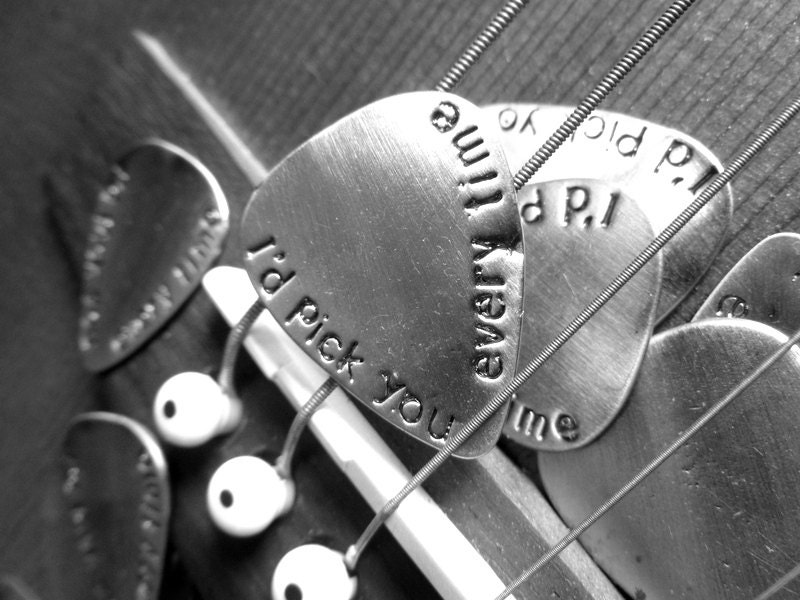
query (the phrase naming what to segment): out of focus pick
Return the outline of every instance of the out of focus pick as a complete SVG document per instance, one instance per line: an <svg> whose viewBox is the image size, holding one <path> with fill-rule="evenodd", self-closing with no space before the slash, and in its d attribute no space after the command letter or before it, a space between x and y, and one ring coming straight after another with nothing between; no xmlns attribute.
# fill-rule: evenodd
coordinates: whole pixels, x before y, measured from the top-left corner
<svg viewBox="0 0 800 600"><path fill-rule="evenodd" d="M800 325L800 235L793 233L780 233L768 237L758 244L739 261L716 287L698 311L693 320L696 321L714 317L745 318L768 324L790 336Z"/></svg>
<svg viewBox="0 0 800 600"><path fill-rule="evenodd" d="M614 184L595 180L570 179L526 185L518 194L526 252L524 303L525 308L520 344L519 361L522 366L533 359L636 255L654 237L649 221L637 202L624 194ZM527 447L539 450L569 450L587 444L603 431L622 409L643 357L653 328L661 281L661 256L657 255L518 390L513 399L504 434Z"/></svg>
<svg viewBox="0 0 800 600"><path fill-rule="evenodd" d="M641 119L622 114L599 110L594 112L553 157L536 174L531 183L560 179L589 178L613 183L641 205L656 234L660 233L695 197L721 168L719 160L700 142L678 131ZM733 211L732 191L728 185L687 224L664 249L663 280L656 316L659 321L688 293L707 269L724 239ZM541 145L564 121L572 111L571 107L513 103L492 105L485 108L503 132L502 142L512 171L520 168Z"/></svg>
<svg viewBox="0 0 800 600"><path fill-rule="evenodd" d="M160 140L148 140L125 155L112 169L112 180L99 194L84 255L83 270L82 310L79 323L79 345L86 367L94 372L110 368L130 355L150 339L184 303L199 284L203 275L219 254L228 229L228 207L222 191L214 176L195 158L176 146Z"/></svg>
<svg viewBox="0 0 800 600"><path fill-rule="evenodd" d="M165 459L154 437L146 428L125 416L111 413L93 412L78 416L71 424L64 442L65 473L63 490L78 549L90 574L94 597L121 600L158 600L166 549L170 510L170 493Z"/></svg>
<svg viewBox="0 0 800 600"><path fill-rule="evenodd" d="M723 598L727 600L751 600L796 565L800 551L800 515L796 509L800 488L800 401L800 351L795 347L695 436L581 537L581 541L601 568L633 598ZM568 524L575 525L606 500L785 341L786 336L770 326L744 319L707 319L678 327L654 336L626 407L603 435L587 447L566 453L539 453L541 479L556 509Z"/></svg>
<svg viewBox="0 0 800 600"><path fill-rule="evenodd" d="M457 96L439 92L418 92L382 99L338 121L298 148L275 168L253 196L245 212L242 228L246 267L259 296L288 334L347 391L388 421L427 444L441 448L450 434L486 404L514 375L521 318L523 266L522 236L511 177L495 125L483 110ZM490 450L499 436L507 410L501 410L460 449L460 456L475 456Z"/></svg>

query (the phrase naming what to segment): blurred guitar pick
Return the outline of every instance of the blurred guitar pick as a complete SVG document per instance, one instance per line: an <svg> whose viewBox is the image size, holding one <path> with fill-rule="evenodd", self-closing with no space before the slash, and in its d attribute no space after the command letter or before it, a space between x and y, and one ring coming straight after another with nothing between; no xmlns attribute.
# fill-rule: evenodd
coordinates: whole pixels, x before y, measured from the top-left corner
<svg viewBox="0 0 800 600"><path fill-rule="evenodd" d="M155 439L149 431L138 423L124 416L111 413L93 412L81 415L72 422L63 444L65 474L63 486L69 517L75 533L77 550L83 558L89 574L93 591L98 597L120 600L158 600L165 556L170 508L170 493L165 459Z"/></svg>
<svg viewBox="0 0 800 600"><path fill-rule="evenodd" d="M108 369L128 357L151 338L183 304L200 283L202 276L219 254L228 229L228 208L223 192L213 175L195 158L176 146L160 140L148 140L130 151L112 169L112 180L99 194L84 255L83 272L82 309L79 322L79 345L85 366L94 372Z"/></svg>
<svg viewBox="0 0 800 600"><path fill-rule="evenodd" d="M345 117L306 142L281 162L253 195L243 218L242 235L246 250L245 265L259 296L287 333L345 389L386 420L425 443L441 448L448 436L473 415L512 379L516 363L521 313L523 265L522 238L511 177L495 127L478 107L450 93L419 92L382 99ZM475 456L490 450L500 434L506 411L501 410L459 450L462 456Z"/></svg>
<svg viewBox="0 0 800 600"><path fill-rule="evenodd" d="M525 269L524 314L520 345L519 365L527 364L619 273L654 236L648 220L637 202L620 191L615 185L595 180L570 179L527 185L518 194L526 253ZM528 447L541 450L567 450L585 445L602 433L623 407L648 343L653 328L661 281L661 255L647 265L605 306L518 390L513 401L503 434Z"/></svg>
<svg viewBox="0 0 800 600"><path fill-rule="evenodd" d="M604 571L633 598L710 598L751 600L795 566L800 555L800 512L796 509L800 490L800 350L794 348L689 442L579 539ZM711 319L688 324L654 336L625 410L600 438L590 445L570 453L541 453L539 459L542 481L556 509L571 526L581 521L785 341L787 336L766 325L743 319Z"/></svg>
<svg viewBox="0 0 800 600"><path fill-rule="evenodd" d="M588 178L612 182L638 203L649 219L655 233L660 233L694 198L721 168L721 162L702 143L681 132L641 119L619 113L597 110L537 173L532 183L559 179ZM667 315L706 271L725 237L734 206L731 189L729 185L693 218L662 251L664 259L661 293L656 314L657 321ZM521 167L573 111L573 107L522 103L503 103L484 108L501 127L503 144L512 172Z"/></svg>
<svg viewBox="0 0 800 600"><path fill-rule="evenodd" d="M769 237L758 244L740 260L717 286L700 308L693 319L695 321L716 317L746 318L768 324L787 334L793 333L800 325L800 235L793 233L780 233Z"/></svg>

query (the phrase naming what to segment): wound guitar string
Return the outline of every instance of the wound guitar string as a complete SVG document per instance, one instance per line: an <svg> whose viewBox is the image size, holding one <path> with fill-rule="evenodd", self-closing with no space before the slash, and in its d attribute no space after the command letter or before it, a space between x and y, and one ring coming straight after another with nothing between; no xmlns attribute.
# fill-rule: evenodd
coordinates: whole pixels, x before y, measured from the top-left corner
<svg viewBox="0 0 800 600"><path fill-rule="evenodd" d="M702 194L688 207L543 350L517 374L505 388L449 438L445 444L374 517L357 541L347 550L345 561L352 572L366 546L385 522L397 509L404 499L441 467L451 455L497 411L501 408L535 371L562 346L644 266L727 182L719 183L711 193ZM654 46L693 4L695 0L676 0L664 12L642 35L584 99L567 119L550 137L513 178L518 191L546 162L615 87ZM705 190L709 190L716 184L713 180Z"/></svg>

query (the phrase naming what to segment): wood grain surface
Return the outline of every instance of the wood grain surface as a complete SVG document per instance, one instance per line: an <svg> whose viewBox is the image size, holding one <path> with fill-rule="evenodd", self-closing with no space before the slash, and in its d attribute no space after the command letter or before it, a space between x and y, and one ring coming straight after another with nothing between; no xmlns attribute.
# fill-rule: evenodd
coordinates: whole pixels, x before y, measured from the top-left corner
<svg viewBox="0 0 800 600"><path fill-rule="evenodd" d="M76 348L79 261L89 213L111 163L136 141L154 134L188 149L214 172L228 197L236 224L251 187L194 111L136 43L131 32L142 30L160 40L268 168L314 132L367 102L394 93L432 87L456 55L494 12L497 3L455 0L287 2L154 1L54 4L43 1L9 0L0 14L0 130L6 133L0 151L0 193L6 209L0 212L0 321L0 380L5 391L0 422L0 540L0 570L21 577L43 599L90 597L63 518L59 489L59 447L69 417L91 407L122 411L148 423L150 402L159 384L172 373L188 369L215 371L226 329L206 297L198 293L166 331L122 367L97 377L82 370ZM701 0L603 106L683 130L707 144L724 162L800 89L798 2ZM227 457L261 448L276 452L291 419L288 407L245 358L237 375L248 410L248 423L236 436L204 450L170 453L176 494L174 542L189 574L205 598L262 598L275 561L292 546L317 537L343 549L372 515L312 440L306 440L298 459L299 505L268 537L237 544L217 534L203 516L199 498L212 469ZM467 76L458 93L477 103L512 101L575 104L667 3L659 1L570 0L535 2ZM532 560L542 546L524 509L526 490L503 494L521 474L512 466L455 463L429 483L428 489L484 552L502 578L510 579ZM716 283L754 244L773 231L798 231L800 162L795 124L733 184L737 207L728 239L707 275L661 328L686 322ZM389 536L384 535L364 557L361 598L436 598L435 594ZM548 571L520 597L590 598L585 582L562 564ZM418 464L426 452L386 432L408 463ZM532 455L506 443L505 450L535 479ZM241 265L235 225L222 263Z"/></svg>

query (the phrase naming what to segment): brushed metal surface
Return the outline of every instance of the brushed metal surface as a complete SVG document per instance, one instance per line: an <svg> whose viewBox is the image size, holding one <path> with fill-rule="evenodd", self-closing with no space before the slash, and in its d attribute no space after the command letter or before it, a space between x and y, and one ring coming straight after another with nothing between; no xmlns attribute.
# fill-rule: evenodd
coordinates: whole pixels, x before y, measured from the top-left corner
<svg viewBox="0 0 800 600"><path fill-rule="evenodd" d="M92 217L83 263L83 284L79 325L79 345L85 366L94 372L108 369L128 357L149 340L185 302L200 283L202 276L220 253L228 228L228 207L223 193L215 178L198 160L176 146L160 140L147 140L126 154L112 169L110 183L99 192L95 211Z"/></svg>
<svg viewBox="0 0 800 600"><path fill-rule="evenodd" d="M649 219L656 234L660 233L694 198L704 185L723 166L714 154L699 141L677 130L621 113L599 110L593 113L575 134L535 176L532 183L557 179L588 178L612 181L638 202ZM662 320L684 297L705 272L718 251L727 233L734 205L731 189L729 185L709 203L664 249L663 279L656 320ZM527 103L492 104L485 108L499 125L503 133L502 141L512 172L520 168L572 111L572 107Z"/></svg>
<svg viewBox="0 0 800 600"><path fill-rule="evenodd" d="M653 599L672 598L751 600L796 565L800 550L798 499L800 492L800 404L797 399L800 382L800 351L795 348L671 458L580 539L597 563L632 597ZM559 514L571 525L577 523L609 496L787 339L785 335L766 325L742 319L713 319L681 326L653 337L636 383L624 411L602 437L588 447L568 453L540 453L539 462L544 485Z"/></svg>
<svg viewBox="0 0 800 600"><path fill-rule="evenodd" d="M519 364L523 365L534 358L630 261L654 236L648 220L639 203L622 193L616 184L594 180L570 179L527 185L518 194L526 253L523 325L520 340ZM662 257L658 256L646 266L594 317L523 385L512 402L503 434L528 447L540 450L567 450L583 446L601 434L622 408L646 349L655 321L655 313L661 283Z"/></svg>
<svg viewBox="0 0 800 600"><path fill-rule="evenodd" d="M695 316L694 321L716 317L746 318L768 324L788 335L800 328L800 233L779 233L764 239L751 250L734 266L702 305Z"/></svg>
<svg viewBox="0 0 800 600"><path fill-rule="evenodd" d="M348 115L303 144L276 167L252 197L243 217L242 236L246 248L245 265L261 299L290 336L347 390L381 416L423 442L438 447L514 376L521 318L523 263L522 241L515 194L497 130L481 109L457 96L438 92L418 92L385 98ZM506 411L501 409L460 451L463 457L486 453L499 437Z"/></svg>
<svg viewBox="0 0 800 600"><path fill-rule="evenodd" d="M120 600L154 600L158 599L166 550L170 508L170 492L165 459L155 439L147 429L132 419L114 413L92 412L80 415L73 420L63 444L65 476L62 488L67 505L67 514L74 529L77 552L81 555L90 577L93 597Z"/></svg>

